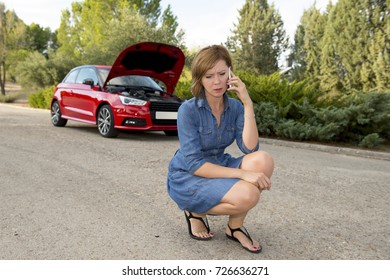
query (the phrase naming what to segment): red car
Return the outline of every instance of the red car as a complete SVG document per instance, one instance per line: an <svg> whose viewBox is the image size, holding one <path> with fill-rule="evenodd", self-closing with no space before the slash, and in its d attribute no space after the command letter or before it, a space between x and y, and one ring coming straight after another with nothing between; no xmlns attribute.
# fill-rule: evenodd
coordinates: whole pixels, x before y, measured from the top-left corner
<svg viewBox="0 0 390 280"><path fill-rule="evenodd" d="M99 131L102 136L112 138L118 136L120 130L145 130L164 131L166 135L177 135L177 111L183 100L173 95L174 89L178 81L184 66L185 58L183 52L177 47L160 43L144 42L129 47L122 51L112 66L87 65L77 67L71 70L64 79L56 88L51 101L51 119L54 126L65 126L68 120L78 121L97 125ZM159 81L166 85L164 90Z"/></svg>

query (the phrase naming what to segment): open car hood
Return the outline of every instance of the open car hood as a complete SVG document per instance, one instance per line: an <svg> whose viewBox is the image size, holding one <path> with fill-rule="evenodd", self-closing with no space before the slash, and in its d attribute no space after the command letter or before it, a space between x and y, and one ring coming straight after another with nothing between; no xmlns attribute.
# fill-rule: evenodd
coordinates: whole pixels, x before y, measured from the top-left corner
<svg viewBox="0 0 390 280"><path fill-rule="evenodd" d="M177 47L161 43L149 42L143 42L131 46L125 49L121 52L112 66L103 87L112 79L116 77L128 75L134 75L149 76L163 82L167 87L167 91L172 94L174 90L182 72L185 61L185 57L182 51Z"/></svg>

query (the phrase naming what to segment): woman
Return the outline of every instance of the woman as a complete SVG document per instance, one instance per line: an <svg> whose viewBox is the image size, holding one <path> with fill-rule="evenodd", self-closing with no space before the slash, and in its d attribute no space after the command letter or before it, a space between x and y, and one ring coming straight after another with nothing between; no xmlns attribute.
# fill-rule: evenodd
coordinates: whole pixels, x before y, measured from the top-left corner
<svg viewBox="0 0 390 280"><path fill-rule="evenodd" d="M215 235L210 230L206 215L228 215L229 219L226 228L226 235L229 239L239 242L245 250L258 254L262 248L258 241L253 240L243 225L246 215L258 203L261 191L270 189L271 185L270 178L273 172L274 166L272 156L262 151L258 151L259 145L258 131L254 113L253 104L244 83L234 74L229 78L232 66L231 56L225 47L218 45L214 45L200 50L194 59L192 66L192 93L194 97L181 105L178 114L178 132L180 143L180 147L169 164L168 179L168 192L171 197L184 212L188 226L189 233L192 238L199 240L209 240ZM225 148L232 144L234 140L245 155L235 158L225 152ZM240 100L229 98L226 93L229 86L229 91L236 93Z"/></svg>

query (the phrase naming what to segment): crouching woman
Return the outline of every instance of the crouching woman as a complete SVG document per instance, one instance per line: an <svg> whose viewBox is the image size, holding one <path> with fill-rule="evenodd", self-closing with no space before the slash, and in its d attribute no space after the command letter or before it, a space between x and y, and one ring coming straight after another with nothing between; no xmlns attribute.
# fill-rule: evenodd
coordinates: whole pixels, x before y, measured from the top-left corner
<svg viewBox="0 0 390 280"><path fill-rule="evenodd" d="M197 240L211 240L214 235L208 223L207 215L228 215L228 220L225 233L227 238L240 243L243 248L253 253L261 253L262 247L259 242L253 239L244 226L244 222L248 212L259 203L261 192L271 188L271 177L274 167L273 158L267 153L259 150L259 136L252 102L245 85L238 76L233 74L231 56L225 47L218 45L214 45L201 49L195 57L191 68L192 74L192 92L194 97L181 105L178 114L178 131L180 146L170 162L168 172L167 186L169 195L183 211L188 225L189 236ZM243 155L235 158L224 150L235 141ZM239 100L228 97L227 91L235 93Z"/></svg>

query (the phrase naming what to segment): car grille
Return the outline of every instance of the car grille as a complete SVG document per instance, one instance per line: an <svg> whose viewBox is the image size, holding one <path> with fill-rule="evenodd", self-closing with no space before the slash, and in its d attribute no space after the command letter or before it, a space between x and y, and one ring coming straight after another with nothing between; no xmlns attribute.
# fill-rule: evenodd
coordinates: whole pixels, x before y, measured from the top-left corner
<svg viewBox="0 0 390 280"><path fill-rule="evenodd" d="M152 120L153 124L160 125L176 125L178 121L174 120L170 120L156 119L156 111L163 112L177 112L181 104L182 103L162 102L151 102L149 106Z"/></svg>

